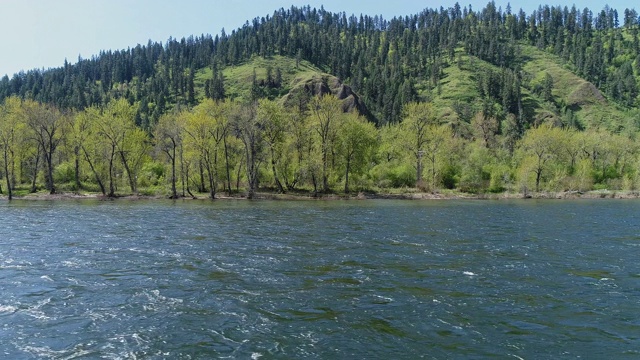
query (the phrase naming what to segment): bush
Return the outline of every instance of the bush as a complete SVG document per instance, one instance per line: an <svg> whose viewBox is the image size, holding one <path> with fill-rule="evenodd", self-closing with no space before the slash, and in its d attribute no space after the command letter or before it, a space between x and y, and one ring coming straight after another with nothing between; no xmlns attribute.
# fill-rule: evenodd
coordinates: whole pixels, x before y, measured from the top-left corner
<svg viewBox="0 0 640 360"><path fill-rule="evenodd" d="M371 174L373 179L378 187L383 188L391 188L414 187L416 182L416 170L410 165L402 164L398 165L386 164L382 164L372 168Z"/></svg>
<svg viewBox="0 0 640 360"><path fill-rule="evenodd" d="M510 179L510 173L508 167L501 166L497 166L492 169L489 185L488 191L492 193L499 193L503 192L507 190L506 186Z"/></svg>
<svg viewBox="0 0 640 360"><path fill-rule="evenodd" d="M143 187L159 185L158 184L162 178L163 180L165 173L165 168L164 164L157 162L149 162L144 164L141 170L141 176L139 180L139 185Z"/></svg>
<svg viewBox="0 0 640 360"><path fill-rule="evenodd" d="M69 162L65 162L55 167L53 174L54 182L57 183L64 183L71 182L75 181L75 165Z"/></svg>
<svg viewBox="0 0 640 360"><path fill-rule="evenodd" d="M458 169L457 169L453 166L449 166L451 165L445 167L445 169L443 169L442 178L442 182L443 186L447 189L455 189L457 186L460 177L458 173Z"/></svg>

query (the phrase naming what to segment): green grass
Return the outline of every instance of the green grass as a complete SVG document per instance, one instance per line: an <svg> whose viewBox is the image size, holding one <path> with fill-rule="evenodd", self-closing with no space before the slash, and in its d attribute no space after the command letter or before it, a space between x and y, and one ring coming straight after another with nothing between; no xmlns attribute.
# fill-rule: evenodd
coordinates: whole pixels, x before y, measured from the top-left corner
<svg viewBox="0 0 640 360"><path fill-rule="evenodd" d="M562 116L560 107L564 105L571 109L584 128L602 127L612 131L620 131L625 128L635 128L638 124L632 120L638 117L638 112L625 110L616 104L610 101L591 84L574 73L571 68L560 58L531 46L521 44L522 69L529 80L529 88L542 81L546 73L550 74L554 80L553 95L555 99L553 104L545 102L542 98L523 86L521 90L524 111L530 123L557 122ZM443 76L438 87L433 88L429 79L418 79L416 89L421 99L430 99L433 103L438 117L442 123L457 121L457 115L453 108L454 103L470 104L476 111L480 109L482 102L477 87L475 75L478 71L494 70L499 71L498 67L466 54L460 47L456 53L456 58L443 68ZM258 81L266 79L267 67L272 67L274 76L277 68L281 69L282 85L280 89L270 89L268 96L275 99L281 98L298 85L303 84L316 77L325 75L324 71L306 61L301 61L298 67L294 58L277 55L266 58L255 56L240 65L225 67L222 71L225 81L226 97L237 100L245 100L249 98L254 70ZM213 76L210 68L204 68L197 71L195 79L196 95L199 100L204 99L204 83Z"/></svg>
<svg viewBox="0 0 640 360"><path fill-rule="evenodd" d="M589 82L575 74L570 67L560 58L528 45L521 45L522 68L529 81L529 88L521 87L523 109L530 123L537 124L544 122L556 122L562 118L562 105L571 109L584 128L602 127L612 131L621 131L626 128L635 128L638 124L632 120L638 116L637 112L624 110L618 105L610 101ZM499 68L477 58L466 55L462 49L457 49L455 59L443 69L443 75L438 87L433 88L429 79L422 79L416 86L419 96L424 99L431 99L438 117L442 123L454 122L457 117L452 105L457 102L471 105L476 111L480 109L482 102L477 86L475 75L478 71L499 71ZM552 93L554 97L554 103L547 103L538 95L529 90L536 84L541 83L546 73L550 74L554 80L554 87Z"/></svg>
<svg viewBox="0 0 640 360"><path fill-rule="evenodd" d="M481 101L473 71L471 71L471 58L467 55L462 54L463 50L458 48L457 53L461 60L461 67L455 61L447 67L443 69L444 76L440 81L439 91L437 87L431 91L434 106L437 110L437 114L443 122L449 122L458 117L453 109L453 103L458 102L471 105L479 109ZM474 65L491 67L491 65L480 60L474 59Z"/></svg>
<svg viewBox="0 0 640 360"><path fill-rule="evenodd" d="M274 76L278 67L281 71L282 77L282 87L273 94L276 98L285 95L300 78L306 78L322 73L322 70L312 65L306 61L301 61L297 67L296 62L293 58L276 55L268 58L257 56L252 57L251 60L237 66L230 66L223 69L222 73L224 77L225 91L228 98L239 100L248 99L250 94L254 69L258 81L266 79L267 68L271 66ZM212 71L209 67L197 71L194 81L198 100L204 98L204 85L206 80L212 78Z"/></svg>
<svg viewBox="0 0 640 360"><path fill-rule="evenodd" d="M562 59L554 55L546 53L532 46L521 45L523 59L525 59L523 70L531 76L533 83L542 79L547 72L554 80L553 94L557 104L561 102L568 105L574 112L585 128L598 127L604 127L611 131L618 131L626 126L628 115L617 105L607 99L605 95L596 90L591 84L571 71L570 67L564 64ZM539 113L545 109L539 109L535 114Z"/></svg>

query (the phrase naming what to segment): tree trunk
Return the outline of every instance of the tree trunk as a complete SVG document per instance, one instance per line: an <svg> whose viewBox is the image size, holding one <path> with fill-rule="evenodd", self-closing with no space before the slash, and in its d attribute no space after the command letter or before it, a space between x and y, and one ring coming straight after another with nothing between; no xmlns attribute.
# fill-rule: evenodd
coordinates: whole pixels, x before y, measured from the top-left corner
<svg viewBox="0 0 640 360"><path fill-rule="evenodd" d="M176 199L178 198L177 194L176 179L176 171L175 158L176 154L175 145L171 150L167 149L164 150L168 157L169 157L171 164L171 194L170 198L172 199Z"/></svg>
<svg viewBox="0 0 640 360"><path fill-rule="evenodd" d="M123 151L119 151L120 156L127 175L130 187L132 194L136 194L137 191L136 184L135 180L131 171L130 170L129 166Z"/></svg>
<svg viewBox="0 0 640 360"><path fill-rule="evenodd" d="M54 148L50 146L49 152L45 154L45 158L47 165L47 183L50 194L55 194L56 190L54 185L53 172L53 156Z"/></svg>
<svg viewBox="0 0 640 360"><path fill-rule="evenodd" d="M225 162L227 181L227 191L229 196L231 196L231 185L230 168L228 152L228 148L226 138L225 136L223 139L224 148L225 152Z"/></svg>
<svg viewBox="0 0 640 360"><path fill-rule="evenodd" d="M422 151L418 151L416 169L417 173L416 174L416 187L420 188L423 184L422 183L422 171L423 173L422 164Z"/></svg>
<svg viewBox="0 0 640 360"><path fill-rule="evenodd" d="M100 178L94 166L92 161L91 161L89 156L85 148L83 147L82 149L85 154L85 158L91 169L100 188L101 192L105 197L106 195L106 190L104 184Z"/></svg>
<svg viewBox="0 0 640 360"><path fill-rule="evenodd" d="M175 145L172 149L171 163L172 169L172 175L171 179L172 183L172 198L175 199L177 198L176 177L176 166L175 162L176 152L176 148Z"/></svg>
<svg viewBox="0 0 640 360"><path fill-rule="evenodd" d="M278 189L279 193L285 193L285 191L278 177L276 168L275 163L276 165L275 157L275 153L273 148L271 148L271 160L272 170L274 178L274 180Z"/></svg>
<svg viewBox="0 0 640 360"><path fill-rule="evenodd" d="M207 167L206 165L207 172L209 179L210 193L210 197L212 200L215 199L216 192L216 188L214 176L213 172L210 165L208 161L207 162Z"/></svg>
<svg viewBox="0 0 640 360"><path fill-rule="evenodd" d="M114 176L113 171L114 173L114 166L113 166L115 154L115 146L112 145L112 149L109 161L109 192L108 196L111 197L115 197L115 191Z"/></svg>
<svg viewBox="0 0 640 360"><path fill-rule="evenodd" d="M254 149L254 144L249 144L247 151L247 166L248 188L249 186L247 198L252 199L256 196L255 195L257 188L257 165L256 160L257 152L255 148Z"/></svg>
<svg viewBox="0 0 640 360"><path fill-rule="evenodd" d="M322 153L323 171L322 175L323 185L323 190L324 194L329 192L328 173L328 157L326 149L323 149Z"/></svg>
<svg viewBox="0 0 640 360"><path fill-rule="evenodd" d="M434 192L435 192L436 186L436 158L435 153L434 153L431 158L432 168L431 170L432 174L431 191Z"/></svg>
<svg viewBox="0 0 640 360"><path fill-rule="evenodd" d="M196 199L196 196L191 192L189 184L190 179L189 176L189 169L188 167L184 170L183 183L183 187L185 186L184 184L186 181L186 192L190 195L192 199Z"/></svg>
<svg viewBox="0 0 640 360"><path fill-rule="evenodd" d="M36 153L34 168L33 172L32 183L30 191L31 193L35 193L37 191L36 184L38 170L41 152L40 151L40 146L37 146L37 155Z"/></svg>
<svg viewBox="0 0 640 360"><path fill-rule="evenodd" d="M350 166L350 162L351 158L349 157L348 156L346 165L345 182L345 186L344 190L345 194L348 194L349 192L349 178Z"/></svg>
<svg viewBox="0 0 640 360"><path fill-rule="evenodd" d="M12 190L15 189L16 180L15 161L15 154L12 149L11 151L10 149L11 156L10 156L12 160L11 163L11 178Z"/></svg>
<svg viewBox="0 0 640 360"><path fill-rule="evenodd" d="M236 192L239 192L239 188L241 175L242 165L244 163L240 162L238 168L236 180Z"/></svg>
<svg viewBox="0 0 640 360"><path fill-rule="evenodd" d="M6 181L8 197L8 200L12 200L12 195L13 197L12 191L11 176L9 172L8 159L8 151L5 147L4 152L4 166Z"/></svg>
<svg viewBox="0 0 640 360"><path fill-rule="evenodd" d="M197 190L202 193L207 191L206 190L204 176L204 168L201 161L199 161L200 182L200 188Z"/></svg>
<svg viewBox="0 0 640 360"><path fill-rule="evenodd" d="M74 177L77 190L80 190L82 187L80 180L79 172L80 170L80 148L81 147L77 146L74 148L75 160L75 172Z"/></svg>
<svg viewBox="0 0 640 360"><path fill-rule="evenodd" d="M218 159L218 152L217 143L216 146L214 150L214 159L212 173L213 171L213 186L211 187L216 187L217 189L218 173L218 163L217 165ZM215 195L215 189L213 192L213 195Z"/></svg>
<svg viewBox="0 0 640 360"><path fill-rule="evenodd" d="M188 191L188 189L188 169L185 170L183 152L182 144L180 144L180 149L179 153L180 157L181 180L182 196L183 198L185 195L185 184ZM189 194L193 197L193 195L189 190ZM174 152L174 159L175 157L175 150Z"/></svg>
<svg viewBox="0 0 640 360"><path fill-rule="evenodd" d="M316 197L317 197L318 193L318 189L317 178L315 172L312 172L312 182L314 190L314 192L313 196Z"/></svg>

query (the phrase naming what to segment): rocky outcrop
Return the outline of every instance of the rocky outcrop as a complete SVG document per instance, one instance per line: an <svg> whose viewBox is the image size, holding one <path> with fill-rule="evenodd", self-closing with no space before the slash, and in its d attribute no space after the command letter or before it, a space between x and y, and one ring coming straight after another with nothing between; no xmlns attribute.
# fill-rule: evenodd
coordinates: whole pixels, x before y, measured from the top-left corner
<svg viewBox="0 0 640 360"><path fill-rule="evenodd" d="M595 85L589 82L583 82L568 96L567 103L568 106L581 106L593 104L597 104L601 105L606 103L606 100L603 94L599 91Z"/></svg>
<svg viewBox="0 0 640 360"><path fill-rule="evenodd" d="M297 106L299 107L306 106L309 100L313 96L320 96L328 94L332 94L343 102L343 111L347 112L356 111L371 121L375 120L358 94L355 93L350 86L343 84L337 77L327 74L316 74L309 77L299 77L294 80L291 89L288 94L283 97L283 102L285 106L290 107Z"/></svg>

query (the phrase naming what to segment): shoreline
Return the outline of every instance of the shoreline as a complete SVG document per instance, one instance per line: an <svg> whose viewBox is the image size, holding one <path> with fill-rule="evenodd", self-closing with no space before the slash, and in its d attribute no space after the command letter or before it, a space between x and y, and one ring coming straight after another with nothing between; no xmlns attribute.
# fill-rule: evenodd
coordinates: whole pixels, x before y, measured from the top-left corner
<svg viewBox="0 0 640 360"><path fill-rule="evenodd" d="M286 193L282 194L268 191L257 192L253 200L262 201L294 201L359 200L497 200L533 199L560 200L566 199L570 200L581 199L640 199L640 191L593 190L586 192L569 191L559 192L544 192L523 194L506 192L502 193L491 193L473 194L454 192L415 192L393 193L371 193L361 192L357 194L320 194L316 196L304 193ZM38 201L93 200L108 201L127 200L131 201L140 200L171 200L168 196L156 195L138 195L126 194L109 197L95 193L81 193L65 192L52 194L40 193L14 196L12 200L27 201ZM249 200L244 194L230 195L220 194L213 200ZM211 200L207 195L201 194L195 197L188 196L175 199L184 201ZM0 195L0 200L7 201L7 195Z"/></svg>

